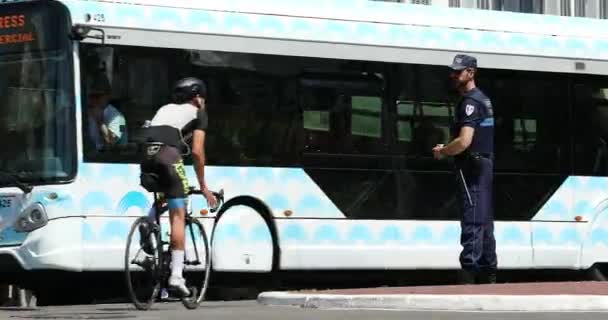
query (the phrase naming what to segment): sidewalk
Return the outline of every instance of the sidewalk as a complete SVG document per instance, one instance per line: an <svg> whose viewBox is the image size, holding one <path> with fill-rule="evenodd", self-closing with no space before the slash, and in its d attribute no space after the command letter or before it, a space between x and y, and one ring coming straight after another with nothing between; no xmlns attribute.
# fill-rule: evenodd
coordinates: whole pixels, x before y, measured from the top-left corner
<svg viewBox="0 0 608 320"><path fill-rule="evenodd" d="M297 306L310 308L369 309L416 310L498 311L608 311L608 282L584 281L586 282L546 282L479 285L461 285L402 287L391 287L314 291L280 292L264 292L257 297L260 304L276 306Z"/></svg>

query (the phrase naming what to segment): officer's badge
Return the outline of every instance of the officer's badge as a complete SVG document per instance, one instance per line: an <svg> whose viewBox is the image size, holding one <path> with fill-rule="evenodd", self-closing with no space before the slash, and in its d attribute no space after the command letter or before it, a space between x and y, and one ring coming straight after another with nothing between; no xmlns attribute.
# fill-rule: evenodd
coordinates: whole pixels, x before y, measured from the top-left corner
<svg viewBox="0 0 608 320"><path fill-rule="evenodd" d="M475 109L475 107L473 105L467 104L465 108L465 112L467 116L471 116L473 113Z"/></svg>

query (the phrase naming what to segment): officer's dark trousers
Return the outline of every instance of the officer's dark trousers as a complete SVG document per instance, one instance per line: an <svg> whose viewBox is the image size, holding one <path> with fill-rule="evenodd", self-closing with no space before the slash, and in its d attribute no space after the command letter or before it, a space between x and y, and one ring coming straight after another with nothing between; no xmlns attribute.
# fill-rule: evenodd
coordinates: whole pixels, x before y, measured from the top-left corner
<svg viewBox="0 0 608 320"><path fill-rule="evenodd" d="M457 168L456 172L459 189L459 201L462 214L461 223L461 244L463 248L460 257L460 262L462 269L473 272L490 271L495 271L497 264L497 259L495 249L495 245L493 215L493 161L486 158L482 158L479 163L477 173L471 166L467 166L462 169ZM466 183L467 188L465 189L463 182L463 176Z"/></svg>

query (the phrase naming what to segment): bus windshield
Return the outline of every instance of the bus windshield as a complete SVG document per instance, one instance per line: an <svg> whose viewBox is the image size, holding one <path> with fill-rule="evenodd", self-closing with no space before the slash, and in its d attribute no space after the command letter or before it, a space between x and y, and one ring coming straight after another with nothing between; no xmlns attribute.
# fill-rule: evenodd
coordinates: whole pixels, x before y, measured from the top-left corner
<svg viewBox="0 0 608 320"><path fill-rule="evenodd" d="M69 35L69 21L67 10L57 2L38 2L10 3L0 4L0 135L1 139L0 164L0 187L14 185L16 179L20 182L33 184L59 182L70 180L75 173L76 147L72 63Z"/></svg>

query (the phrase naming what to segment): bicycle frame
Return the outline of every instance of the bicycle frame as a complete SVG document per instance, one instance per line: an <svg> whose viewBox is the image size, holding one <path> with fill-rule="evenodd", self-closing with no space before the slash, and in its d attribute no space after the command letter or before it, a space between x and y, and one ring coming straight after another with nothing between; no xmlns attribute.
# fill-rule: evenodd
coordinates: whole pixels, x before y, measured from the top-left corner
<svg viewBox="0 0 608 320"><path fill-rule="evenodd" d="M185 228L187 227L189 231L192 241L196 258L193 262L186 259L185 265L197 265L201 264L194 233L192 225L192 220L194 219L192 216L192 212L187 205L185 215ZM162 232L162 229L160 221L160 217L165 211L169 211L166 205L163 206L158 195L158 191L153 193L154 201L153 206L155 210L155 221L159 229L159 232ZM209 211L214 212L219 210L224 201L223 189L218 192L211 192L217 200L217 206ZM192 195L204 195L201 191L194 188L191 186L187 195L187 199L189 202ZM171 250L170 239L169 241L169 253Z"/></svg>

